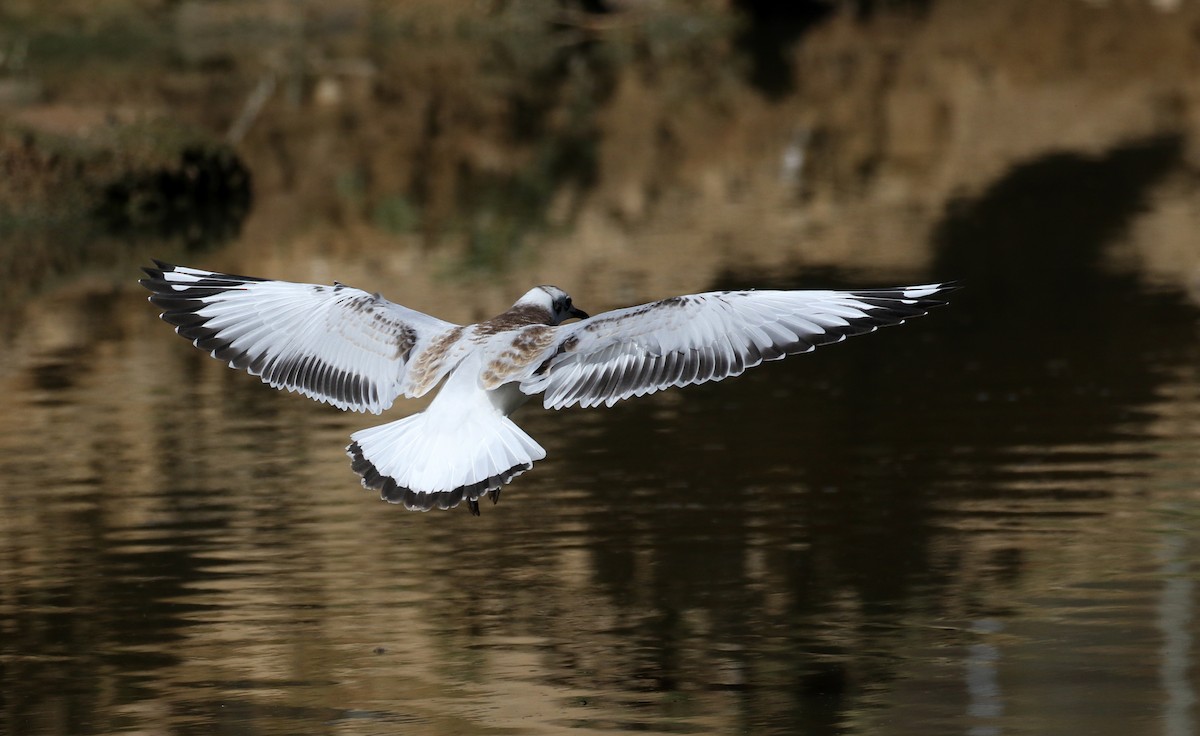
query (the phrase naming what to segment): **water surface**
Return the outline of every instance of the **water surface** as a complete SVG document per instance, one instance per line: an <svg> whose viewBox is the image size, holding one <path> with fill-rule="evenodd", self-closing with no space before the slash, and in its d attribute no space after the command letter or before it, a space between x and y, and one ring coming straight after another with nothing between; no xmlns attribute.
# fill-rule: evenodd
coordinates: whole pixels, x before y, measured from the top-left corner
<svg viewBox="0 0 1200 736"><path fill-rule="evenodd" d="M1196 565L1200 562L1200 385L1195 310L1182 295L1101 270L1075 274L1080 306L1036 285L1006 297L982 265L954 305L913 323L754 371L734 381L668 393L605 410L522 410L517 416L550 455L475 519L461 509L420 514L383 504L359 487L341 450L349 433L374 421L278 393L215 363L170 334L134 287L55 290L29 305L23 337L10 347L0 445L0 724L9 733L711 733L1194 733ZM803 286L815 276L730 273L720 280ZM821 273L823 282L862 282L861 274ZM951 237L941 253L961 262Z"/></svg>

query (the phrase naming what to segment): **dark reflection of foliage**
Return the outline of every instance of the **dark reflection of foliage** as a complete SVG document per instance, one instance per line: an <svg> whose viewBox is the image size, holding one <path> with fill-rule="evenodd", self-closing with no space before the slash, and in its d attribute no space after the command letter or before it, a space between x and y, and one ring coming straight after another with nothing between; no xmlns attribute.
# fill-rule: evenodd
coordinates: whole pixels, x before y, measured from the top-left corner
<svg viewBox="0 0 1200 736"><path fill-rule="evenodd" d="M1120 240L1133 220L1148 206L1152 188L1180 163L1181 141L1176 138L1157 138L1124 145L1096 157L1059 153L1016 167L974 201L954 204L934 235L937 250L934 277L962 279L967 287L955 296L955 306L936 329L951 332L941 340L957 354L969 357L965 370L948 376L931 402L986 400L987 419L960 428L962 440L1002 448L1017 444L1030 446L1107 441L1120 437L1122 423L1139 418L1139 406L1153 400L1163 367L1144 359L1162 345L1193 341L1195 312L1174 292L1144 292L1133 275L1102 267L1103 247ZM1044 422L1029 422L1029 407L1044 407Z"/></svg>
<svg viewBox="0 0 1200 736"><path fill-rule="evenodd" d="M1124 234L1129 222L1146 208L1149 189L1180 162L1182 140L1170 136L1127 144L1095 158L1062 152L1016 167L975 201L954 204L934 236L938 254L934 272L940 276L954 274L971 285L957 300L967 300L973 320L985 319L1002 324L1016 316L1031 318L1037 309L1041 318L1030 322L1026 340L1048 335L1044 326L1072 323L1095 310L1112 311L1107 305L1120 303L1114 296L1133 292L1134 283L1130 275L1109 273L1099 268L1104 246ZM998 302L1006 305L1006 310L982 310L977 305ZM1046 310L1044 300L1051 300L1055 308ZM1078 329L1089 329L1088 324L1077 324ZM1081 321L1096 324L1096 318Z"/></svg>
<svg viewBox="0 0 1200 736"><path fill-rule="evenodd" d="M1102 271L1099 256L1147 205L1149 192L1179 161L1179 140L1161 139L1130 144L1095 158L1060 153L1018 166L982 194L953 208L936 232L936 277L965 280L952 305L922 320L750 373L732 382L689 389L675 416L660 420L654 401L631 402L605 413L600 444L619 448L621 473L611 471L615 457L578 454L572 458L572 481L584 485L602 511L590 518L598 540L621 538L634 528L654 559L650 592L634 588L634 551L608 544L593 548L596 580L616 602L653 600L661 615L642 624L670 652L676 612L698 608L711 611L715 640L740 644L748 673L765 659L788 663L793 711L775 715L814 727L837 727L842 698L863 683L889 680L893 666L887 654L902 644L892 630L908 611L939 605L959 561L934 556L931 538L948 532L936 522L938 510L955 499L1005 499L1025 493L1005 486L1004 467L1013 461L1012 450L1116 441L1154 395L1161 373L1143 358L1164 341L1194 340L1194 314L1176 294L1146 294L1130 276ZM745 590L745 561L755 544L786 583L787 611L779 622L762 619L759 593ZM850 591L867 626L829 641L818 634L840 597ZM1074 509L1107 493L1077 488L1080 481L1107 476L1103 468L1063 475L1074 483L1046 493ZM728 274L716 286L812 286L811 275L769 279ZM1020 547L1007 547L994 584L1007 585L1019 574ZM663 683L681 678L668 657L661 662ZM779 707L757 699L752 686L747 695L752 712ZM800 478L807 492L779 482L781 465L789 479ZM824 273L825 286L863 285ZM996 615L961 599L967 615ZM966 458L973 467L969 483L956 470ZM634 490L658 487L655 496L633 496ZM687 432L664 431L666 423L687 427ZM704 448L706 437L720 444L719 451Z"/></svg>

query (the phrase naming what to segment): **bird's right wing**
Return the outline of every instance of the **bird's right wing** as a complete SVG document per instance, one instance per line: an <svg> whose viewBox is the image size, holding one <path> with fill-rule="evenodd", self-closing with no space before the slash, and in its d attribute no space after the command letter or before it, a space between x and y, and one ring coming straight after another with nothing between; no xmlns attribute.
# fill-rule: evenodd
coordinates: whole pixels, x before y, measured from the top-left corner
<svg viewBox="0 0 1200 736"><path fill-rule="evenodd" d="M286 282L204 271L155 261L156 267L143 269L149 277L138 282L154 293L149 300L162 309L162 319L176 326L176 331L215 358L257 376L275 388L288 389L347 410L381 413L400 395L421 395L444 373L442 357L462 333L461 327L391 302L377 295L336 283L332 286Z"/></svg>
<svg viewBox="0 0 1200 736"><path fill-rule="evenodd" d="M652 393L668 387L696 384L740 374L747 368L890 325L899 324L944 303L942 296L952 285L932 284L897 288L849 291L757 291L713 292L678 297L606 313L556 328L555 340L540 357L540 363L519 380L525 394L544 393L543 406L556 409L577 404L588 407Z"/></svg>

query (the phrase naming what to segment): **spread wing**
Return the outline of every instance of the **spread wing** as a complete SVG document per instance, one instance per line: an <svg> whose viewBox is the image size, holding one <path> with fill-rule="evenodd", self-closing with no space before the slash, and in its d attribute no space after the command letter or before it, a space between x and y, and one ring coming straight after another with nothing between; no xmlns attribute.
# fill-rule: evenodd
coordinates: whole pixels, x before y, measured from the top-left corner
<svg viewBox="0 0 1200 736"><path fill-rule="evenodd" d="M336 282L333 286L293 283L204 271L155 261L157 268L143 268L149 277L138 282L154 293L149 300L163 309L162 319L176 326L176 331L215 358L257 376L275 388L288 389L347 410L379 413L388 408L399 394L418 395L428 389L428 384L412 390L406 371L411 358L442 338L460 331L457 326Z"/></svg>
<svg viewBox="0 0 1200 736"><path fill-rule="evenodd" d="M556 339L538 368L520 382L521 391L528 394L544 392L544 407L557 409L577 404L588 408L654 392L673 386L684 386L739 375L749 367L828 344L925 314L929 308L944 304L942 296L951 284L931 284L887 289L852 291L759 291L713 292L672 298L640 306L616 310L558 328Z"/></svg>

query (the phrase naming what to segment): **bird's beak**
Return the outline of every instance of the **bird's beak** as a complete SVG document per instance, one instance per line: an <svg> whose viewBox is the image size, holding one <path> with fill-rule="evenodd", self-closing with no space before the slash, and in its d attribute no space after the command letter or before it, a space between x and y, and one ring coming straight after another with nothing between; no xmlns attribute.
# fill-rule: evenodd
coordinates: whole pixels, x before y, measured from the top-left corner
<svg viewBox="0 0 1200 736"><path fill-rule="evenodd" d="M590 316L584 311L574 307L572 307L568 312L569 316L580 319L586 319Z"/></svg>

